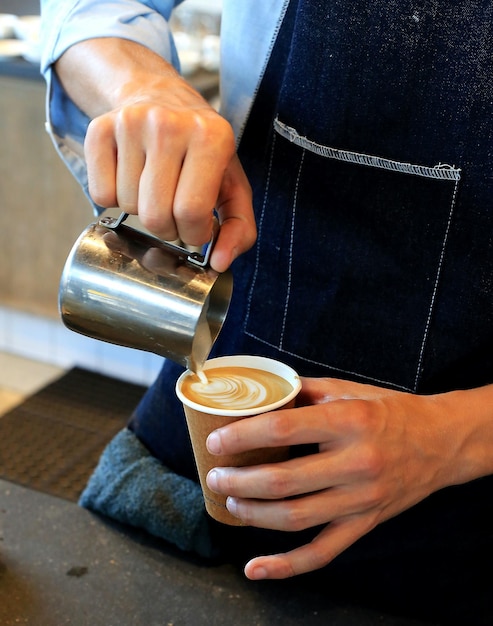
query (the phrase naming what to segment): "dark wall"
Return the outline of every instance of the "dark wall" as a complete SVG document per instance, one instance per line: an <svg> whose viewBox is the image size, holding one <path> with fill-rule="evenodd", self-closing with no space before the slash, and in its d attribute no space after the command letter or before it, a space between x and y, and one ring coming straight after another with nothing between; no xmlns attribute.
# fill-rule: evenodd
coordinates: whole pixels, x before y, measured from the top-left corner
<svg viewBox="0 0 493 626"><path fill-rule="evenodd" d="M17 15L38 14L40 13L40 0L0 0L0 13L12 13Z"/></svg>

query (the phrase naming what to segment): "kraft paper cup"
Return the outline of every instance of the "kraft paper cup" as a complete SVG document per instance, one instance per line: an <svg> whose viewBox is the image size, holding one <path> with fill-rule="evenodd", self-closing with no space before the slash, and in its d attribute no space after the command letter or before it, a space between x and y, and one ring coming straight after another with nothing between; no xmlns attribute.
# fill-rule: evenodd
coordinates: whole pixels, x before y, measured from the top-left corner
<svg viewBox="0 0 493 626"><path fill-rule="evenodd" d="M233 455L211 455L206 448L206 439L212 431L232 422L265 412L294 406L295 399L301 388L301 382L297 373L287 365L269 358L243 355L213 358L205 363L204 370L216 367L247 367L264 370L278 375L289 381L293 388L292 392L280 401L261 407L250 409L232 410L212 408L198 404L185 397L181 391L182 380L191 373L186 371L177 381L176 392L183 405L207 512L216 520L225 524L239 526L244 524L239 519L231 515L226 507L226 497L211 491L206 484L207 473L214 467L237 467L279 462L289 458L289 447L259 449Z"/></svg>

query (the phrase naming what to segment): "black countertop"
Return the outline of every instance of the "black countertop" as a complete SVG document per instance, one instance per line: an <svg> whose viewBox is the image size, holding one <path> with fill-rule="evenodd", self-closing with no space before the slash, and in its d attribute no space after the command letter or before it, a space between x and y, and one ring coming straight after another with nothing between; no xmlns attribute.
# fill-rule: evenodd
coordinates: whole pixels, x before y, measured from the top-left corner
<svg viewBox="0 0 493 626"><path fill-rule="evenodd" d="M425 622L389 615L360 606L350 606L330 599L329 593L321 594L295 581L248 582L238 568L228 565L206 565L147 535L107 522L70 502L0 480L0 625L7 626L18 624L31 624L37 626L173 626L309 626L423 626Z"/></svg>

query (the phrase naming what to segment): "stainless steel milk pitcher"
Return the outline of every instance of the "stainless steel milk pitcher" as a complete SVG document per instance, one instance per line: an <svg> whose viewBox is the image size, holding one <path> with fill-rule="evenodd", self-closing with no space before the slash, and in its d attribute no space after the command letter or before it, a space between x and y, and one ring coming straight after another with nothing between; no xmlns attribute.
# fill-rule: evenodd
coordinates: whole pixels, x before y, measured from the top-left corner
<svg viewBox="0 0 493 626"><path fill-rule="evenodd" d="M211 269L208 262L215 235L208 246L205 256L163 241L123 223L128 214L122 213L119 218L105 217L90 225L80 236L71 250L62 273L59 295L59 306L63 322L71 330L107 342L155 353L179 363L195 371L201 369L223 324L229 306L233 284L231 271L220 274Z"/></svg>

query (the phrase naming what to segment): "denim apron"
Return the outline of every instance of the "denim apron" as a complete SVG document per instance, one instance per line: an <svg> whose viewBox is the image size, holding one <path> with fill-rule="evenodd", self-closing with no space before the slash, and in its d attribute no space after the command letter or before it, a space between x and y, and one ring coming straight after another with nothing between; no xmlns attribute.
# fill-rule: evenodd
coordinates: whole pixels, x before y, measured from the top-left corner
<svg viewBox="0 0 493 626"><path fill-rule="evenodd" d="M270 356L288 362L304 376L335 376L416 393L429 393L493 383L493 2L470 2L386 0L359 1L337 0L300 0L290 4L243 135L239 154L253 188L258 231L257 245L234 263L235 287L230 313L213 351L214 355L244 353ZM130 426L156 456L177 472L196 477L182 414L174 399L174 382L181 369L169 362L138 408Z"/></svg>

